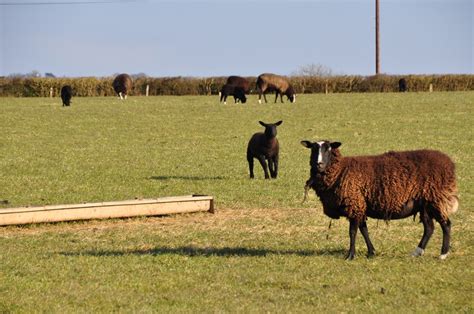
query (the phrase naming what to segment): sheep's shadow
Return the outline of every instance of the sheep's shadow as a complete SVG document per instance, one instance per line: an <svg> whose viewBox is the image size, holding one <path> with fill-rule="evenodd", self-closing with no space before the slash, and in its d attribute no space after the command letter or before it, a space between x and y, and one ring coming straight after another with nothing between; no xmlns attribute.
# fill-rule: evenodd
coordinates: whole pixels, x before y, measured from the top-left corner
<svg viewBox="0 0 474 314"><path fill-rule="evenodd" d="M147 178L150 180L165 181L174 179L183 180L197 181L214 180L224 180L225 178L221 176L187 176L167 175L162 175L158 176L152 176Z"/></svg>
<svg viewBox="0 0 474 314"><path fill-rule="evenodd" d="M182 246L184 247L157 247L152 249L138 250L108 251L105 250L78 252L60 252L59 254L67 256L84 256L84 255L101 257L133 255L150 255L154 256L165 255L177 255L193 257L265 257L269 255L284 255L307 256L330 256L343 255L347 252L343 248L331 249L303 250L283 250L265 249L238 247L224 247L220 248L208 247Z"/></svg>

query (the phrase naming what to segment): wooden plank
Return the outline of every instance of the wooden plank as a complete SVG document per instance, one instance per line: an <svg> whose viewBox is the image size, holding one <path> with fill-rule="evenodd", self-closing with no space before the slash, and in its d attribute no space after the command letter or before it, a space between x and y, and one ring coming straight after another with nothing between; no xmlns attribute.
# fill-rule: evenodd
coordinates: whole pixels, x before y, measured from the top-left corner
<svg viewBox="0 0 474 314"><path fill-rule="evenodd" d="M150 216L205 211L214 212L213 196L200 195L190 195L186 196L169 197L153 199L134 200L110 202L61 205L53 205L37 207L28 207L0 209L0 225L31 224L29 223L52 222L93 219L120 218L142 216Z"/></svg>

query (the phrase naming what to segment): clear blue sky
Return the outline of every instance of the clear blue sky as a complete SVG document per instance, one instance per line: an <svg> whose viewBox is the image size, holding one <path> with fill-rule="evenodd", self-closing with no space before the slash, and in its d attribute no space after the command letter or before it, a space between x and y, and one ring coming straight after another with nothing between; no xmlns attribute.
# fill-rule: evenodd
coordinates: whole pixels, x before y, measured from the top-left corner
<svg viewBox="0 0 474 314"><path fill-rule="evenodd" d="M207 1L185 0L165 1L161 0L103 1L108 3L84 3L98 0L0 0L0 76L15 73L26 73L36 70L42 73L51 72L58 76L107 76L122 72L133 74L142 72L152 76L198 76L257 75L263 72L271 72L289 75L301 66L313 63L325 65L338 74L354 74L369 75L375 73L375 0L315 0L311 1L269 0L224 0ZM381 0L381 71L388 74L419 74L474 73L474 33L473 28L474 0ZM44 4L45 3L79 2L83 4ZM19 5L27 2L43 4Z"/></svg>

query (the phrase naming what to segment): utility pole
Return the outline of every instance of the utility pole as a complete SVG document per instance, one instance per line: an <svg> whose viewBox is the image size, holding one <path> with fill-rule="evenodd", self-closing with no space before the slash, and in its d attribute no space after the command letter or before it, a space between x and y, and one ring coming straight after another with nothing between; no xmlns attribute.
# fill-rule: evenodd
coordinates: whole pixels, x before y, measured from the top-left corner
<svg viewBox="0 0 474 314"><path fill-rule="evenodd" d="M376 7L376 75L380 74L380 34L379 21L380 23L379 14L379 0L375 0L376 4L375 3Z"/></svg>

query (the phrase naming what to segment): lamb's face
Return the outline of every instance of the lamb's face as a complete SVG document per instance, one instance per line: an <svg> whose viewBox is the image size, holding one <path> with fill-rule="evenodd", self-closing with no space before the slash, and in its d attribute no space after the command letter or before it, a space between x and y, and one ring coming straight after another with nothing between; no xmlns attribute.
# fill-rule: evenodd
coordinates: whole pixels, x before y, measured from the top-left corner
<svg viewBox="0 0 474 314"><path fill-rule="evenodd" d="M324 172L331 163L332 154L330 150L338 148L341 144L340 142L336 142L322 141L317 142L301 141L301 144L306 147L311 149L310 165L312 170L316 170L318 172Z"/></svg>
<svg viewBox="0 0 474 314"><path fill-rule="evenodd" d="M260 124L265 127L265 132L264 130L265 135L269 138L273 138L276 137L277 133L277 126L279 126L282 122L283 121L279 121L273 124L268 124L261 121L259 121Z"/></svg>

